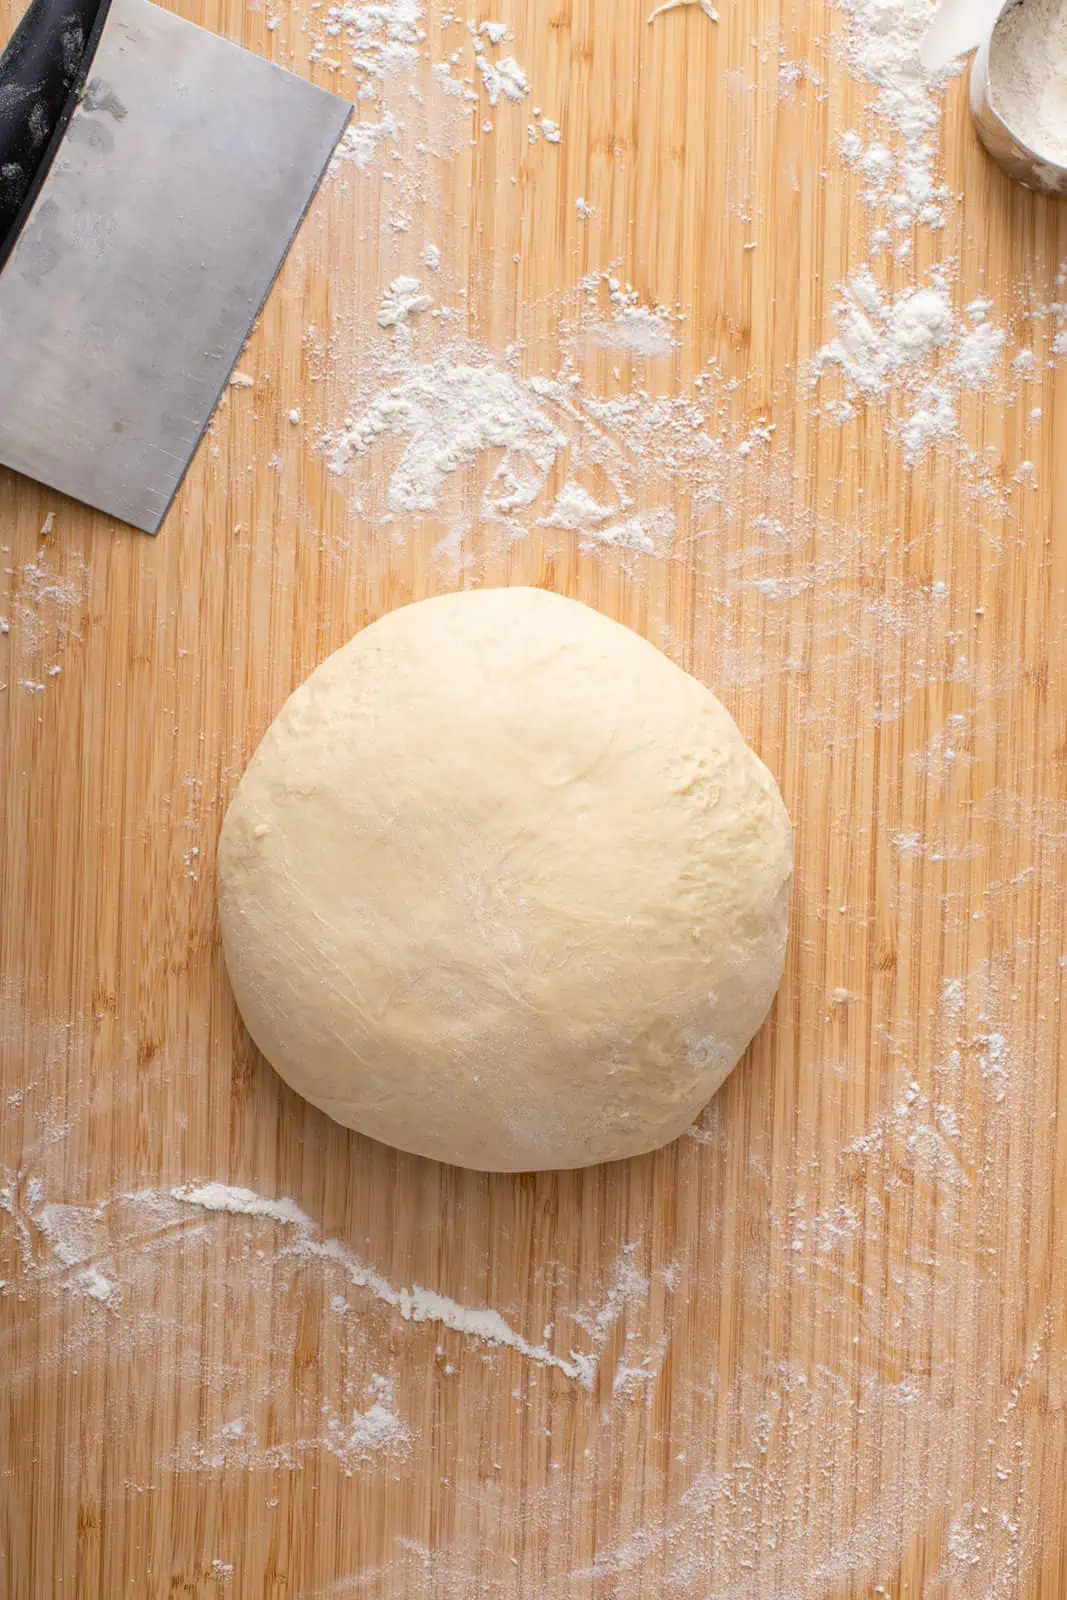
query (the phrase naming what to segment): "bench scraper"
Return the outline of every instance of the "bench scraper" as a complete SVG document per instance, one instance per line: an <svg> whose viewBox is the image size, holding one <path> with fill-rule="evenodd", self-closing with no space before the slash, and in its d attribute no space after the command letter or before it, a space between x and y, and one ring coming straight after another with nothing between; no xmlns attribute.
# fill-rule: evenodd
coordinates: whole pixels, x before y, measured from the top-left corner
<svg viewBox="0 0 1067 1600"><path fill-rule="evenodd" d="M350 104L144 0L34 0L0 60L0 462L149 533L157 533L352 111Z"/></svg>

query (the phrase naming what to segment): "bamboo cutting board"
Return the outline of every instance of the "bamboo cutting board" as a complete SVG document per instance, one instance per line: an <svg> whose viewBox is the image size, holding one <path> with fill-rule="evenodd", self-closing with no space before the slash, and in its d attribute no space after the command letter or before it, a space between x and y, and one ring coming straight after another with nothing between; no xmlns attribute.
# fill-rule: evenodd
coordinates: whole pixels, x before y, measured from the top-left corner
<svg viewBox="0 0 1067 1600"><path fill-rule="evenodd" d="M959 79L945 93L946 227L915 231L914 256L879 268L895 292L945 262L957 308L984 294L1007 338L998 385L959 394L960 435L907 463L895 393L863 397L845 421L813 391L805 363L833 337L834 290L869 259L870 211L839 143L876 96L847 67L848 12L814 0L733 0L716 25L695 7L649 21L635 0L504 0L476 18L508 22L531 95L490 107L465 22L433 4L414 61L359 107L372 147L341 163L319 196L161 539L150 542L10 475L0 482L0 1167L0 1592L9 1596L495 1596L542 1600L822 1600L822 1596L1061 1597L1066 1594L1067 1294L1062 1187L1067 1168L1067 1086L1061 1051L1067 824L1067 379L1052 347L1067 210L1009 187L978 150ZM291 688L360 626L411 597L487 583L535 583L577 596L641 631L718 691L779 779L797 827L798 878L788 972L772 1020L691 1135L653 1158L577 1174L485 1178L398 1155L338 1129L286 1091L242 1033L220 961L214 859L221 818L249 755ZM422 364L492 359L558 434L525 503L490 516L503 450L473 448L429 510L407 510L395 487L413 438L387 431L328 471L346 424ZM355 91L350 46L312 8L262 11L189 0L184 13L324 82ZM551 523L557 494L582 451L645 519L610 543ZM391 329L374 318L391 279L418 274L435 304ZM428 1320L405 1319L401 1289L445 1296ZM1034 371L1015 379L1009 355L1034 347Z"/></svg>

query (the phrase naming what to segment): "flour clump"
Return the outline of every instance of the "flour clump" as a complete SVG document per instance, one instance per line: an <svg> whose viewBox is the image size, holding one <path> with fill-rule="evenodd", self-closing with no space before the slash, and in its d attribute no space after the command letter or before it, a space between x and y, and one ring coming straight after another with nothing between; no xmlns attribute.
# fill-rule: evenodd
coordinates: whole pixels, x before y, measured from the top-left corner
<svg viewBox="0 0 1067 1600"><path fill-rule="evenodd" d="M220 909L225 956L237 1001L254 1041L292 1087L339 1122L405 1150L484 1171L569 1168L640 1154L680 1136L729 1073L766 1016L783 970L792 868L791 824L774 781L712 693L636 634L580 604L539 590L515 588L441 596L388 614L328 659L288 700L249 765L224 824L220 853Z"/></svg>

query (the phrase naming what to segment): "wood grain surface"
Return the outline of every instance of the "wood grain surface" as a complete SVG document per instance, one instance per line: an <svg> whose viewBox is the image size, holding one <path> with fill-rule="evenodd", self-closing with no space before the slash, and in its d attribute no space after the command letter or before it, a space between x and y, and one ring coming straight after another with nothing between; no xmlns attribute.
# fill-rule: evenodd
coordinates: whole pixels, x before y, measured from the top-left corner
<svg viewBox="0 0 1067 1600"><path fill-rule="evenodd" d="M957 308L987 295L1007 339L997 386L959 393L960 435L908 463L893 389L832 418L804 365L832 335L835 288L870 259L871 212L838 144L875 96L846 62L848 11L817 0L726 0L717 25L694 7L647 22L648 0L483 0L512 34L532 94L489 109L465 26L431 3L416 66L392 76L356 116L398 123L366 169L344 163L322 189L240 366L254 384L229 391L162 536L154 542L0 472L0 1085L0 1593L6 1596L495 1596L542 1600L814 1600L838 1596L1065 1597L1067 1076L1061 1067L1067 861L1067 381L1051 350L1067 209L1012 188L980 153L957 78L943 99L947 226L915 230L912 258L882 257L880 281L899 292L943 262ZM692 1135L655 1157L573 1175L490 1179L398 1155L339 1129L287 1092L241 1031L217 943L215 861L219 824L247 758L292 687L357 629L397 603L463 585L527 582L572 594L636 627L717 690L780 780L797 828L798 883L787 976L771 1020ZM673 512L674 536L650 555L541 525L566 474L573 433L517 527L483 515L500 450L475 451L430 512L389 514L387 487L404 443L390 438L332 475L327 443L384 383L390 358L433 361L452 341L473 341L523 380L560 374L585 395L689 397L706 458L684 458L675 412L661 448L625 448L636 506ZM320 39L322 11L185 1L192 19L354 94L345 37ZM593 1384L456 1327L409 1321L351 1269L356 1258L394 1288L422 1285L473 1311L493 1307L528 1344L591 1357ZM587 335L590 314L611 317L609 271L667 313L676 344L656 359ZM438 243L434 314L397 331L375 324L384 287ZM310 1226L202 1211L170 1191L210 1181L296 1202ZM460 50L477 104L447 93L430 68ZM558 146L538 134L534 106L563 127ZM1010 356L1033 345L1035 371L1013 379ZM0 0L0 38L20 7Z"/></svg>

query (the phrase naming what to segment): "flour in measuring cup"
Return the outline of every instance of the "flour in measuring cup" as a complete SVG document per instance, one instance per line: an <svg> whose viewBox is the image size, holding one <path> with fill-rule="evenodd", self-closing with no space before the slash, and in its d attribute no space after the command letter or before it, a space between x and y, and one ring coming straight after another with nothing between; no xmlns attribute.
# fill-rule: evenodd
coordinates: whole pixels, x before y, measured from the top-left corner
<svg viewBox="0 0 1067 1600"><path fill-rule="evenodd" d="M1022 0L1004 13L993 32L989 53L990 98L995 109L1018 137L1039 155L1067 167L1067 0Z"/></svg>

